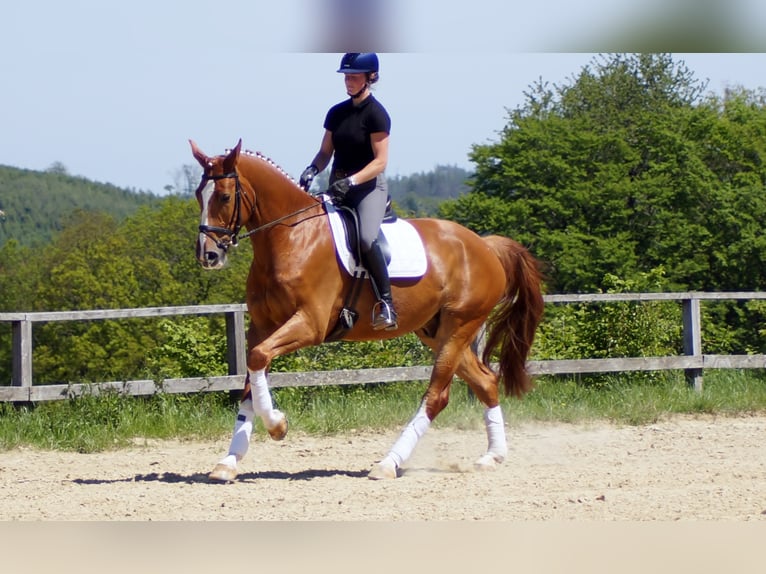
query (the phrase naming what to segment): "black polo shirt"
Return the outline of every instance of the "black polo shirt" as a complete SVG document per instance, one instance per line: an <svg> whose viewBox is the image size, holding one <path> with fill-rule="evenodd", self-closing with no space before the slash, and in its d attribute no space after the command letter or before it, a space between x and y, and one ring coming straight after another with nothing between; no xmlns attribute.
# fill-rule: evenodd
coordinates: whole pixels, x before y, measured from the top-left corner
<svg viewBox="0 0 766 574"><path fill-rule="evenodd" d="M334 158L333 169L341 170L353 174L365 167L374 157L371 141L370 134L378 132L390 133L391 120L383 105L370 94L360 105L355 106L351 98L333 106L327 113L323 127L331 132L334 149Z"/></svg>

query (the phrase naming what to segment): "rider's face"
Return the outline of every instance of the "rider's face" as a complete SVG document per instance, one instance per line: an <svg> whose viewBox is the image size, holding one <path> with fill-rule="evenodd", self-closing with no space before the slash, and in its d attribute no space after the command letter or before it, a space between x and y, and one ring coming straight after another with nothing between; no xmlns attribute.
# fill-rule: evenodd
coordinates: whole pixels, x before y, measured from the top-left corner
<svg viewBox="0 0 766 574"><path fill-rule="evenodd" d="M347 94L352 95L358 94L364 87L366 82L366 74L362 73L344 73L344 78Z"/></svg>

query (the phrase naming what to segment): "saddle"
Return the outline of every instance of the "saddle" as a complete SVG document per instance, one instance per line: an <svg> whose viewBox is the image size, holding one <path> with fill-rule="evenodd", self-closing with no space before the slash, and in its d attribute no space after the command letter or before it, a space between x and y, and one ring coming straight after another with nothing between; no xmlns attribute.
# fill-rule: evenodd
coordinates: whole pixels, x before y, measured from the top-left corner
<svg viewBox="0 0 766 574"><path fill-rule="evenodd" d="M337 258L353 279L351 288L346 294L343 307L335 327L325 340L330 341L338 340L353 327L359 315L354 308L364 285L363 279L367 278L369 274L363 265L359 240L359 222L356 213L353 209L328 203L324 203L335 245ZM410 223L398 217L393 210L389 198L380 232L377 239L383 253L391 278L418 278L423 276L427 268L425 250L420 236Z"/></svg>
<svg viewBox="0 0 766 574"><path fill-rule="evenodd" d="M393 211L389 202L378 239L388 265L389 276L393 279L400 278L416 279L424 275L427 268L427 261L422 240L418 232L410 222L397 216ZM343 268L352 276L366 272L361 262L358 226L358 222L355 212L349 208L336 206L326 201L324 208L334 242L337 257Z"/></svg>
<svg viewBox="0 0 766 574"><path fill-rule="evenodd" d="M353 209L341 205L335 207L339 214L345 233L346 245L352 255L357 266L363 266L361 255L361 245L359 239L359 222L357 214ZM380 247L387 265L391 263L391 248L382 227L378 232L377 242ZM387 201L385 214L382 223L384 224L397 222L398 217L392 208L390 196Z"/></svg>

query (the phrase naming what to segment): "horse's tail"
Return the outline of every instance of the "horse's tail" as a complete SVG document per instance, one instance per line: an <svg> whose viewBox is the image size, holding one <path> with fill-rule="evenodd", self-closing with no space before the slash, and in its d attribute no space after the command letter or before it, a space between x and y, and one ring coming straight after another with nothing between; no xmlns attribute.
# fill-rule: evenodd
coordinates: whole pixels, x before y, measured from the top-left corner
<svg viewBox="0 0 766 574"><path fill-rule="evenodd" d="M541 289L542 273L539 263L525 247L510 238L494 235L483 238L500 260L506 273L506 290L498 306L488 320L486 343L482 358L483 363L489 367L493 351L499 347L499 375L503 382L506 394L520 398L532 388L532 382L527 372L526 361L534 339L536 331L543 314L544 302Z"/></svg>

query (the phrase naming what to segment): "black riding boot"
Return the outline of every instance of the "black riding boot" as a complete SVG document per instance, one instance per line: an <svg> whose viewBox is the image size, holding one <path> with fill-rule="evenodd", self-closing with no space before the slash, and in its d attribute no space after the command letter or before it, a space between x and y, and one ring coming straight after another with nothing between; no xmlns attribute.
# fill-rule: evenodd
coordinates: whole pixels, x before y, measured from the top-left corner
<svg viewBox="0 0 766 574"><path fill-rule="evenodd" d="M373 309L372 326L374 330L395 330L398 326L397 315L393 306L389 275L384 256L377 241L373 241L370 250L363 254L363 262L370 275L374 290L379 300Z"/></svg>

